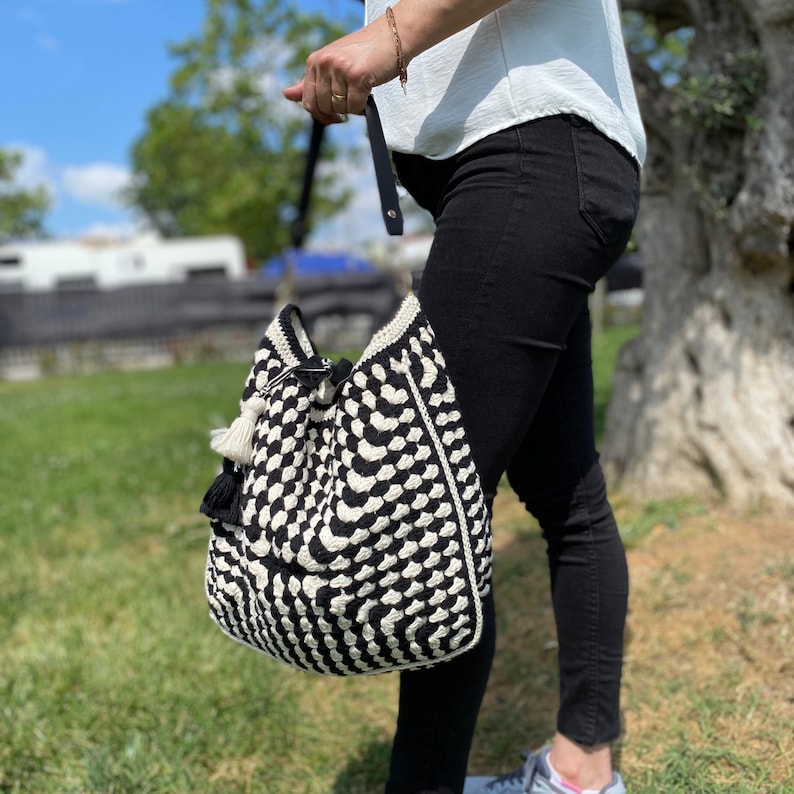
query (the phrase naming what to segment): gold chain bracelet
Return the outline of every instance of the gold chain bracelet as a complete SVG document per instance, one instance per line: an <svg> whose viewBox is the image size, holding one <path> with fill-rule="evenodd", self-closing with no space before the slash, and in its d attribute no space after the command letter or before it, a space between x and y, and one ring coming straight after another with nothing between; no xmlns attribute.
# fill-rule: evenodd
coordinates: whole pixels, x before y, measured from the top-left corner
<svg viewBox="0 0 794 794"><path fill-rule="evenodd" d="M395 44L397 55L397 64L399 72L399 77L403 93L407 95L407 71L404 54L393 11L391 6L387 6L385 11L387 19L391 27L392 36Z"/></svg>

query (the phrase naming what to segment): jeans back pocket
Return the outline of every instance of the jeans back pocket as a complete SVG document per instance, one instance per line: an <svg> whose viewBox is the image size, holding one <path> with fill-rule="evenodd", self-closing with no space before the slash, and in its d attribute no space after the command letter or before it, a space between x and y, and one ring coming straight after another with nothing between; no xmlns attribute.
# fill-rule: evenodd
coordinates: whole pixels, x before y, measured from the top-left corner
<svg viewBox="0 0 794 794"><path fill-rule="evenodd" d="M574 116L571 126L578 178L579 206L582 215L604 244L608 245L623 240L627 243L634 225L639 207L639 168L631 156L616 143L606 137L585 120Z"/></svg>

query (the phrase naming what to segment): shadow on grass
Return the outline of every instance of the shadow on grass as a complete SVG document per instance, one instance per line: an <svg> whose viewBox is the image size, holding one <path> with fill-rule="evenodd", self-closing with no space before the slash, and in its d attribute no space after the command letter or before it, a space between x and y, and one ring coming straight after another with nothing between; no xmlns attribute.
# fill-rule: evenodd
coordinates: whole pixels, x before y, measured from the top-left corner
<svg viewBox="0 0 794 794"><path fill-rule="evenodd" d="M494 580L497 621L497 649L487 689L480 713L469 763L469 774L500 774L516 768L521 762L520 752L528 748L536 748L550 739L554 730L558 700L558 686L556 632L551 603L545 543L533 522L522 509L504 523L496 515Z"/></svg>
<svg viewBox="0 0 794 794"><path fill-rule="evenodd" d="M494 581L497 607L497 649L489 683L480 713L469 763L469 774L496 774L512 770L521 763L520 752L527 748L537 748L549 740L554 732L558 699L558 682L556 632L549 590L549 578L545 544L537 527L521 508L508 503L499 514L508 514L507 521L499 521L495 543ZM360 744L334 783L331 794L381 794L388 772L390 749L390 738L377 735Z"/></svg>
<svg viewBox="0 0 794 794"><path fill-rule="evenodd" d="M346 765L337 777L331 789L329 794L382 794L384 783L388 776L388 772L391 748L391 742L386 739L373 739L360 747L357 753L349 759Z"/></svg>

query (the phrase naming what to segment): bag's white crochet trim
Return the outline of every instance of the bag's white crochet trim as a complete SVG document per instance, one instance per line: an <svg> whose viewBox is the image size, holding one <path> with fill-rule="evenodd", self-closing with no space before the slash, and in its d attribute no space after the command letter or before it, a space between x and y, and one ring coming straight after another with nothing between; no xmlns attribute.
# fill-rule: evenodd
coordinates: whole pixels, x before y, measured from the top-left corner
<svg viewBox="0 0 794 794"><path fill-rule="evenodd" d="M356 364L354 369L386 348L403 337L410 326L416 319L421 310L420 302L414 293L409 293L404 299L391 321L381 329L375 333Z"/></svg>
<svg viewBox="0 0 794 794"><path fill-rule="evenodd" d="M435 446L458 517L459 526L466 527L467 523L467 517L461 501L454 475L449 465L449 461L440 438L428 413L417 384L412 376L407 361L403 361L406 365L406 378L425 427ZM478 594L477 573L468 532L464 531L460 533L465 555L467 577L473 594ZM478 644L482 634L483 625L482 602L475 597L476 606L475 627L475 632L472 639L455 652L448 654L446 658L449 659Z"/></svg>

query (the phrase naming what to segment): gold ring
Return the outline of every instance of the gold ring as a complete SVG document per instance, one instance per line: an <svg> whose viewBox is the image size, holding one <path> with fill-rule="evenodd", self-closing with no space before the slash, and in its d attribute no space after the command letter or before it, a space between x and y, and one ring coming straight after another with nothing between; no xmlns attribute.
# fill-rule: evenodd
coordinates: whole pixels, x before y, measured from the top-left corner
<svg viewBox="0 0 794 794"><path fill-rule="evenodd" d="M344 103L347 99L347 95L343 95L332 93L331 96L332 103Z"/></svg>

